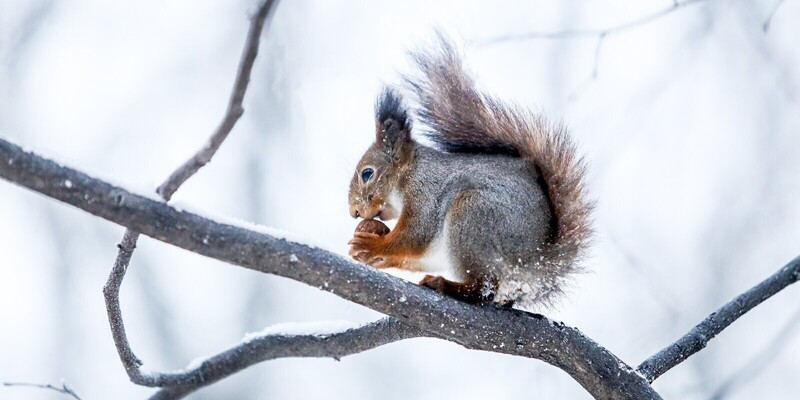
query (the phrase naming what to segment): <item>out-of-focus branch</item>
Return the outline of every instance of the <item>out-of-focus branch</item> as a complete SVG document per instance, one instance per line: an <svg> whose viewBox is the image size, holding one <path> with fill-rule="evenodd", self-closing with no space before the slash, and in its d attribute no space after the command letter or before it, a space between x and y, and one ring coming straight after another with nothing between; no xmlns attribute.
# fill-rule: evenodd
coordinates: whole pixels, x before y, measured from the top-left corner
<svg viewBox="0 0 800 400"><path fill-rule="evenodd" d="M177 189L201 168L210 161L243 113L243 101L248 85L252 69L258 53L261 33L269 17L273 12L278 0L265 0L259 7L252 19L240 61L234 85L225 116L204 147L182 165L156 190L165 201L169 201ZM109 321L115 345L127 374L134 383L147 386L160 386L181 383L173 374L151 373L143 372L140 367L142 363L135 355L127 338L119 302L119 292L139 236L138 232L128 228L118 246L119 251L110 275L103 289Z"/></svg>
<svg viewBox="0 0 800 400"><path fill-rule="evenodd" d="M2 385L9 387L28 387L44 389L52 390L72 397L77 400L81 400L81 398L77 395L73 389L63 382L60 387L49 384L22 383L22 382L6 382Z"/></svg>
<svg viewBox="0 0 800 400"><path fill-rule="evenodd" d="M561 39L584 38L596 38L601 41L607 37L643 26L648 23L668 15L682 8L705 1L707 0L687 0L683 1L676 1L671 5L653 13L621 24L606 28L600 29L571 29L549 32L540 31L505 35L471 41L471 44L478 46L484 46L507 42L515 42L538 39Z"/></svg>
<svg viewBox="0 0 800 400"><path fill-rule="evenodd" d="M626 246L625 247L615 234L608 232L605 235L613 246L622 259L622 262L640 276L641 285L646 286L647 292L650 293L654 300L660 303L673 321L676 321L681 312L673 302L675 297L665 289L664 285L660 284L661 279L652 273L658 268L654 268L635 254Z"/></svg>
<svg viewBox="0 0 800 400"><path fill-rule="evenodd" d="M776 0L775 4L763 24L762 27L763 32L766 33L768 32L771 26L772 21L777 12L780 7L784 2L784 0Z"/></svg>
<svg viewBox="0 0 800 400"><path fill-rule="evenodd" d="M20 147L0 139L0 177L156 239L202 255L257 271L286 277L332 293L343 298L396 318L436 337L457 343L467 348L520 356L542 360L566 372L596 398L609 399L661 399L644 378L613 354L575 329L540 315L490 306L480 307L464 303L350 260L342 256L325 250L236 226L220 223L199 215L176 209L165 203L138 195L26 151Z"/></svg>
<svg viewBox="0 0 800 400"><path fill-rule="evenodd" d="M679 339L641 363L636 370L650 382L651 382L673 367L705 347L709 341L745 313L788 286L800 280L800 257L797 257L771 276L754 287L734 299L717 310Z"/></svg>
<svg viewBox="0 0 800 400"><path fill-rule="evenodd" d="M734 388L739 387L758 377L767 365L776 358L776 357L786 345L790 343L800 325L800 310L797 311L783 327L778 334L769 341L767 346L754 357L746 362L743 367L723 381L717 388L709 398L709 400L722 400L731 393L733 392Z"/></svg>
<svg viewBox="0 0 800 400"><path fill-rule="evenodd" d="M227 350L205 360L199 365L184 372L179 373L186 384L161 389L152 396L151 400L180 399L195 391L236 373L254 364L273 359L291 357L330 357L338 360L343 357L361 352L393 342L416 337L431 336L405 323L401 322L394 318L388 317L368 324L341 332L325 334L305 334L299 335L271 334L247 340Z"/></svg>
<svg viewBox="0 0 800 400"><path fill-rule="evenodd" d="M636 19L603 29L570 29L549 32L543 31L537 31L518 34L509 34L471 41L470 45L481 47L503 43L542 39L547 40L580 39L595 39L596 41L593 57L592 70L591 74L569 98L574 99L580 91L598 78L599 63L604 42L608 37L638 28L655 20L659 19L688 6L700 3L707 0L689 0L679 1L675 0L671 5L652 13Z"/></svg>

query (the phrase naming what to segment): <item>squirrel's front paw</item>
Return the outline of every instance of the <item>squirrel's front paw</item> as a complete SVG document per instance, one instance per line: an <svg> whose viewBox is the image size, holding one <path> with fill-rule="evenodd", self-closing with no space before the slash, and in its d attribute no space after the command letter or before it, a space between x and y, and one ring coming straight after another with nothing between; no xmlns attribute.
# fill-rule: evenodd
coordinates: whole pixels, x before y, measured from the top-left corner
<svg viewBox="0 0 800 400"><path fill-rule="evenodd" d="M380 235L368 232L356 232L353 237L348 243L350 246L349 255L356 260L377 268L381 267L385 259L375 253L376 248L382 239Z"/></svg>

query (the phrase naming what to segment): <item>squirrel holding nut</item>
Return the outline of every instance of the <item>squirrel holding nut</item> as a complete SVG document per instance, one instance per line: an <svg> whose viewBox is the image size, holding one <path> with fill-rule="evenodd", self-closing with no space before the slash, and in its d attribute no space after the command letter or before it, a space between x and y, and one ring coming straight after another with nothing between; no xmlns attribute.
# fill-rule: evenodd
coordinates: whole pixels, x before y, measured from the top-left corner
<svg viewBox="0 0 800 400"><path fill-rule="evenodd" d="M592 204L586 200L583 178L585 167L564 127L547 121L540 115L512 104L505 103L477 90L472 79L464 70L459 52L441 35L434 46L411 53L420 72L404 77L404 87L419 108L411 110L398 89L385 88L376 103L376 140L361 158L349 187L350 214L355 218L363 218L350 242L349 254L357 260L377 268L395 268L426 273L420 284L469 303L511 305L527 308L551 304L563 290L571 275L582 270L580 265L591 235L590 218ZM412 138L412 124L419 125L419 131L432 145L425 145ZM387 220L399 219L392 231L376 219Z"/></svg>

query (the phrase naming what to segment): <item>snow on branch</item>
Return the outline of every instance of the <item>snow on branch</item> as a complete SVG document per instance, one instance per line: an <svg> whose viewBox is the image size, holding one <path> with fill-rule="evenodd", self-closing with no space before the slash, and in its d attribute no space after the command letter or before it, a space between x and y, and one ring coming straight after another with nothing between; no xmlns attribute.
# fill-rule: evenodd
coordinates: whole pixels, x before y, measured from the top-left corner
<svg viewBox="0 0 800 400"><path fill-rule="evenodd" d="M281 323L273 329L268 328L269 333L245 336L241 343L225 351L206 359L194 361L185 371L179 373L184 383L180 385L172 385L157 392L152 396L151 400L179 399L201 388L212 384L257 363L278 358L295 357L329 357L338 360L346 356L364 351L393 342L415 337L430 336L392 317L387 317L359 327L336 332L320 333L320 327L322 331L329 330L327 326L313 326L312 332L288 334L287 331L296 330ZM301 331L309 328L305 325Z"/></svg>
<svg viewBox="0 0 800 400"><path fill-rule="evenodd" d="M708 342L742 315L788 286L800 280L800 257L797 257L771 276L723 306L709 316L678 340L644 361L637 369L650 383L676 365L682 362L695 353L707 346Z"/></svg>

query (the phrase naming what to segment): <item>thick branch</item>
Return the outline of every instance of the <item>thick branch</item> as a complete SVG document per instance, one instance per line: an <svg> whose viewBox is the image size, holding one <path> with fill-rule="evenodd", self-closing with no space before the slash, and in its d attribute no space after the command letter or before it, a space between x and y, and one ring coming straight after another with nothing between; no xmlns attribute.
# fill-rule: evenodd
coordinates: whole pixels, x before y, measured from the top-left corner
<svg viewBox="0 0 800 400"><path fill-rule="evenodd" d="M327 251L211 220L135 194L28 152L13 144L0 139L0 177L149 236L199 254L254 270L286 277L321 289L411 324L438 337L458 343L470 349L477 349L540 359L567 372L597 399L656 399L660 397L641 376L614 355L575 329L538 315L492 307L478 307L457 301L430 290L351 261L339 255Z"/></svg>
<svg viewBox="0 0 800 400"><path fill-rule="evenodd" d="M174 172L156 191L165 201L169 200L178 188L201 168L208 163L226 138L244 111L242 104L248 85L251 73L258 51L261 33L268 18L275 8L278 0L265 0L252 18L227 111L220 125L210 138L206 145ZM103 290L111 332L122 363L131 381L140 385L153 386L173 385L184 382L175 374L144 373L139 367L143 364L135 355L127 338L119 300L120 288L135 249L139 233L129 228L125 232L122 240L118 246L119 250L114 265Z"/></svg>
<svg viewBox="0 0 800 400"><path fill-rule="evenodd" d="M774 274L768 278L723 306L709 316L678 340L644 361L637 369L650 383L670 369L705 347L709 341L745 313L788 286L800 280L800 257L797 257Z"/></svg>
<svg viewBox="0 0 800 400"><path fill-rule="evenodd" d="M292 357L330 357L338 360L343 357L361 352L393 342L415 337L431 336L409 325L389 317L339 333L323 334L290 335L278 334L268 335L245 341L232 348L205 360L198 366L185 372L180 373L187 384L163 389L152 395L151 400L179 399L201 388L212 384L257 363L272 359Z"/></svg>

